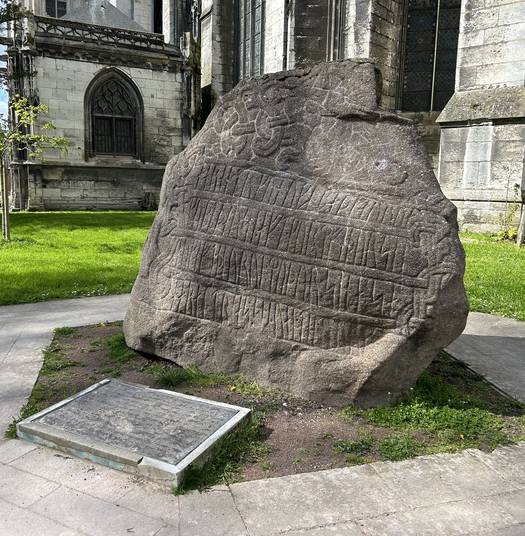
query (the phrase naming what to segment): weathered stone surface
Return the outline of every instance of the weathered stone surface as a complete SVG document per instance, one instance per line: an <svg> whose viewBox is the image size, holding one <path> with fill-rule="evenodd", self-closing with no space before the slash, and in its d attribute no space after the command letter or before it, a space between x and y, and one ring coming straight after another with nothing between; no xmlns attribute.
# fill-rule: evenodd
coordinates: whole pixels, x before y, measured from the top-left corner
<svg viewBox="0 0 525 536"><path fill-rule="evenodd" d="M358 403L365 405L388 402L410 387L439 350L459 335L465 324L468 308L463 285L464 255L458 238L455 208L441 192L411 121L377 109L377 77L374 65L366 61L343 61L244 81L219 101L204 127L184 152L172 159L166 170L159 212L147 241L124 326L127 343L137 349L169 358L184 366L193 363L206 370L239 371L261 383L332 404Z"/></svg>

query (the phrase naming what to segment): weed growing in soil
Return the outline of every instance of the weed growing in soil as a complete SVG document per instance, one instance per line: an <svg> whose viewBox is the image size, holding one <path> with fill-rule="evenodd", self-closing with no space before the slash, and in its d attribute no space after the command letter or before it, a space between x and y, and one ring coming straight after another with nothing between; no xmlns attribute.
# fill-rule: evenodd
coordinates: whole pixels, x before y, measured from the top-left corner
<svg viewBox="0 0 525 536"><path fill-rule="evenodd" d="M503 415L523 413L524 406L518 402L496 394L482 379L446 355L442 355L439 366L443 369L439 375L427 371L423 373L412 390L398 403L391 407L379 407L366 410L360 410L352 407L346 408L341 412L342 416L350 420L358 416L377 426L402 430L422 430L437 434L439 438L438 447L434 444L425 452L452 451L467 447L490 448L508 442ZM398 449L399 452L411 452L409 436L403 436L406 449ZM380 451L383 455L393 448L389 439ZM453 382L461 380L461 388L455 386Z"/></svg>
<svg viewBox="0 0 525 536"><path fill-rule="evenodd" d="M262 442L265 416L263 412L253 412L250 420L233 433L222 440L216 449L212 458L202 466L191 466L185 471L183 483L172 491L177 495L182 494L193 489L204 489L219 483L231 484L236 480L242 463L248 461L255 461L259 459L268 451Z"/></svg>
<svg viewBox="0 0 525 536"><path fill-rule="evenodd" d="M366 436L357 440L339 440L334 442L333 447L336 452L347 454L351 454L361 456L368 454L373 446L375 441L374 437Z"/></svg>
<svg viewBox="0 0 525 536"><path fill-rule="evenodd" d="M56 328L54 331L55 336L58 337L62 338L63 337L67 337L76 333L76 329L71 327L59 327L61 328Z"/></svg>
<svg viewBox="0 0 525 536"><path fill-rule="evenodd" d="M110 359L119 364L125 364L135 357L136 353L127 346L125 340L124 336L122 333L107 338L105 343Z"/></svg>
<svg viewBox="0 0 525 536"><path fill-rule="evenodd" d="M157 377L158 383L164 387L173 388L183 383L187 383L199 386L212 387L224 384L228 382L228 376L222 373L205 373L196 366L195 365L191 365L186 368L164 368Z"/></svg>
<svg viewBox="0 0 525 536"><path fill-rule="evenodd" d="M379 445L379 451L385 459L392 461L397 461L417 456L421 450L421 446L411 435L405 434L407 435L397 435L386 438Z"/></svg>
<svg viewBox="0 0 525 536"><path fill-rule="evenodd" d="M44 362L40 372L40 374L46 376L70 367L78 366L78 363L62 355L54 342L43 352L44 356Z"/></svg>

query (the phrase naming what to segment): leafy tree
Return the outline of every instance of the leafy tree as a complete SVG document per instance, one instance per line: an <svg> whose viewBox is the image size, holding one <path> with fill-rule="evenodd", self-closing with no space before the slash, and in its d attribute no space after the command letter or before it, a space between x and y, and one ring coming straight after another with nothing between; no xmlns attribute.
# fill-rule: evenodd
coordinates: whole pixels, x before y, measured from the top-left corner
<svg viewBox="0 0 525 536"><path fill-rule="evenodd" d="M66 151L69 144L68 140L60 136L54 136L49 133L56 128L51 122L43 122L39 125L39 119L48 112L48 107L42 104L34 105L26 98L16 94L11 100L9 107L11 112L11 119L0 118L0 173L2 188L2 219L3 239L10 240L9 211L8 193L9 189L8 163L31 160L40 159L46 149L55 149L62 152Z"/></svg>

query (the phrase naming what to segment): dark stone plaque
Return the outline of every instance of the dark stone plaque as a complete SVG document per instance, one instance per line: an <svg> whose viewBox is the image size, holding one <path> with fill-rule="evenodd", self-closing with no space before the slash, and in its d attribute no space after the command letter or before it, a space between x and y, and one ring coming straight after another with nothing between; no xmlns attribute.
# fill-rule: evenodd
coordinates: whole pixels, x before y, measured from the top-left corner
<svg viewBox="0 0 525 536"><path fill-rule="evenodd" d="M161 467L168 476L171 472L176 480L186 467L207 453L214 443L241 421L250 412L244 408L184 395L111 380L106 380L70 399L19 423L19 435L33 441L43 440L56 446L98 461L106 461L109 466L125 464L121 469L130 470L136 465L139 469L144 460L149 460L145 467Z"/></svg>
<svg viewBox="0 0 525 536"><path fill-rule="evenodd" d="M463 331L468 309L463 285L464 255L457 234L455 208L443 195L412 124L399 116L380 110L377 105L377 73L371 62L346 60L302 70L269 75L243 82L218 102L202 131L194 138L186 150L168 163L158 216L149 235L125 323L126 340L130 346L186 364L195 363L206 370L240 371L264 384L333 404L360 403L364 405L389 402L406 390L440 350Z"/></svg>

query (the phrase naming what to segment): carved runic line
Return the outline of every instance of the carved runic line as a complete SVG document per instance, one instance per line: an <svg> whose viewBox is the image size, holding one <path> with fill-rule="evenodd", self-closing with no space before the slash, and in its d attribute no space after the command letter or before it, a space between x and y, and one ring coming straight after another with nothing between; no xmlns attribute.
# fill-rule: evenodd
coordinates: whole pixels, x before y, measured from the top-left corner
<svg viewBox="0 0 525 536"><path fill-rule="evenodd" d="M157 242L162 254L151 263L149 274L152 288L156 288L159 279L171 282L171 310L180 314L223 323L235 328L252 328L262 330L274 337L327 348L349 345L357 339L364 345L411 319L417 320L429 298L429 277L420 273L427 267L411 265L414 250L422 247L409 224L422 215L410 207L389 205L357 192L330 192L303 177L294 177L272 171L217 163L198 165L182 180L172 186L168 216Z"/></svg>

